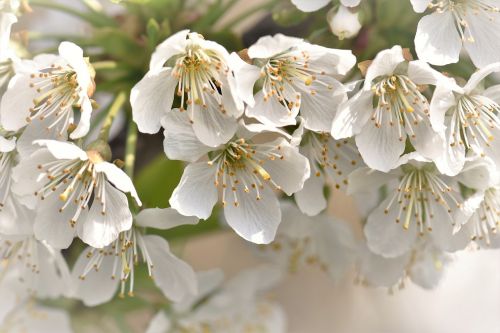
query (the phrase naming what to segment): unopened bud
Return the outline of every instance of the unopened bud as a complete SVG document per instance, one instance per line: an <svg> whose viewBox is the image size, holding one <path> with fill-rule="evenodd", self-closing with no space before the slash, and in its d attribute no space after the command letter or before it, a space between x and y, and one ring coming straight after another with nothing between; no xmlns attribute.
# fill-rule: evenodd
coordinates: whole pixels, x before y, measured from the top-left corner
<svg viewBox="0 0 500 333"><path fill-rule="evenodd" d="M330 26L331 31L341 40L345 38L352 38L356 36L359 32L362 26L359 21L358 12L353 12L349 9L341 5L336 13L334 9L333 9L328 12L327 19Z"/></svg>

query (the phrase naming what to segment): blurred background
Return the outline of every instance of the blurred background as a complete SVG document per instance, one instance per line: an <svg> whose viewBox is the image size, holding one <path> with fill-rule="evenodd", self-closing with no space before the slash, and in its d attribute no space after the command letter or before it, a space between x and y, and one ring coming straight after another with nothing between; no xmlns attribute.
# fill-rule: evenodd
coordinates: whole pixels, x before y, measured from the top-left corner
<svg viewBox="0 0 500 333"><path fill-rule="evenodd" d="M145 74L153 47L173 32L188 28L222 44L230 51L239 51L249 46L262 36L278 33L303 37L315 43L330 47L352 49L360 61L372 59L378 51L398 44L411 49L416 26L420 16L414 13L408 0L364 0L359 14L363 27L355 38L341 40L332 34L326 21L329 8L310 14L301 13L287 0L218 1L190 0L138 0L125 3L91 0L34 0L30 2L33 12L24 14L15 28L16 37L32 52L53 52L59 41L70 40L82 46L93 61L115 61L119 68L98 69L96 98L102 108L95 115L97 122L112 100L112 96L122 89L129 90ZM322 271L314 267L303 269L286 277L284 282L269 295L285 307L290 333L356 333L360 332L381 333L500 333L500 252L489 250L480 252L471 250L457 253L438 288L430 291L408 284L401 290L372 289L356 284L354 271L336 284ZM213 218L196 226L181 227L161 234L168 239L174 250L197 270L220 268L229 276L234 276L240 270L260 263L250 245L231 231L227 231ZM86 309L80 302L58 301L53 304L70 309L75 332L143 332L162 301L159 293L149 280L137 281L136 298L115 299L111 304ZM171 193L181 176L183 167L181 162L167 160L163 153L161 133L153 136L140 135L138 146L141 155L137 162L135 182L143 202L149 207L166 207ZM362 219L352 198L335 191L331 196L330 213L352 224L360 237ZM114 158L123 158L126 131L124 127L127 110L123 110L121 117L114 125L112 146ZM465 76L473 71L470 61L464 59L459 64L443 68ZM83 12L102 12L101 16L78 17L71 9ZM65 253L70 260L79 253Z"/></svg>

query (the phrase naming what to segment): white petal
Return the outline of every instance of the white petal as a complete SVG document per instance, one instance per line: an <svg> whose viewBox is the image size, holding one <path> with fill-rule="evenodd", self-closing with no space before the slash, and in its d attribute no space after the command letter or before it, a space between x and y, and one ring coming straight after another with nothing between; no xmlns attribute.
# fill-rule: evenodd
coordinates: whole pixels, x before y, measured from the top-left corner
<svg viewBox="0 0 500 333"><path fill-rule="evenodd" d="M332 75L338 79L349 71L356 63L356 59L351 50L329 48L318 45L303 42L300 48L307 52L310 56L310 64L315 67L320 68L328 75Z"/></svg>
<svg viewBox="0 0 500 333"><path fill-rule="evenodd" d="M412 5L415 12L420 13L424 12L428 7L432 0L410 0Z"/></svg>
<svg viewBox="0 0 500 333"><path fill-rule="evenodd" d="M369 216L367 222L364 228L364 233L366 237L368 247L376 254L389 258L394 258L402 255L409 251L415 242L417 236L416 223L410 223L408 231L403 228L402 222L396 223L400 208L397 202L393 204L386 215L384 211L388 205L391 198L386 198Z"/></svg>
<svg viewBox="0 0 500 333"><path fill-rule="evenodd" d="M230 200L224 208L224 216L230 226L235 230L238 235L251 242L259 244L267 244L273 241L279 224L281 220L281 210L276 196L267 185L263 188L259 190L260 198L258 201L253 192L246 193L240 185L235 193L238 200L237 205ZM226 198L232 198L233 194L230 188L227 188Z"/></svg>
<svg viewBox="0 0 500 333"><path fill-rule="evenodd" d="M248 48L248 53L249 57L253 59L258 58L263 58L265 59L270 58L277 54L281 53L292 48L300 45L303 41L302 39L293 37L286 36L282 34L277 34L273 36L266 36L262 37L253 45ZM330 1L328 0L322 0L325 1Z"/></svg>
<svg viewBox="0 0 500 333"><path fill-rule="evenodd" d="M336 11L334 7L328 12L327 16L327 20L329 24L331 30L333 34L337 36L340 40L352 38L356 36L359 32L361 30L362 26L359 20L359 12L353 12L343 5L341 5Z"/></svg>
<svg viewBox="0 0 500 333"><path fill-rule="evenodd" d="M373 122L367 122L367 123L362 130L355 138L356 144L365 163L371 168L381 171L386 172L396 167L400 156L404 152L406 135L405 133L401 141L400 136L397 126L392 126L389 124L390 118L386 116L382 119L381 127L376 127Z"/></svg>
<svg viewBox="0 0 500 333"><path fill-rule="evenodd" d="M98 270L93 269L82 279L80 278L89 262L89 258L88 255L90 251L96 252L96 250L88 247L79 256L73 268L72 275L75 291L74 297L82 301L87 306L94 306L105 303L111 300L116 292L120 281L119 277L111 278L116 273L113 272L114 266L114 261L118 259L112 255L108 255L104 256L102 261Z"/></svg>
<svg viewBox="0 0 500 333"><path fill-rule="evenodd" d="M172 35L160 44L157 47L151 58L150 65L150 70L154 71L158 71L164 66L165 62L173 56L181 53L185 52L186 40L190 30L182 30Z"/></svg>
<svg viewBox="0 0 500 333"><path fill-rule="evenodd" d="M162 291L165 296L172 301L177 302L190 295L195 295L197 292L197 282L195 273L189 265L175 256L170 251L169 246L166 240L159 236L153 235L147 235L143 237L145 246L153 264L152 271L152 276L155 283Z"/></svg>
<svg viewBox="0 0 500 333"><path fill-rule="evenodd" d="M347 95L341 83L334 79L329 77L322 77L318 79L323 83L321 84L315 81L307 88L303 83L301 89L302 93L301 110L301 116L306 120L305 127L314 131L329 132L331 129L333 120L338 106L347 100ZM310 92L314 90L314 95Z"/></svg>
<svg viewBox="0 0 500 333"><path fill-rule="evenodd" d="M340 105L332 124L331 134L336 139L341 139L354 136L354 135L359 133L370 117L371 112L367 112L367 110L371 110L373 106L372 107L373 94L369 91L361 90L346 102Z"/></svg>
<svg viewBox="0 0 500 333"><path fill-rule="evenodd" d="M164 230L174 228L181 225L193 225L198 223L198 219L194 217L185 216L180 214L175 210L171 208L151 208L142 210L135 218L135 222L137 226L148 227Z"/></svg>
<svg viewBox="0 0 500 333"><path fill-rule="evenodd" d="M464 19L468 24L465 33L473 37L475 41L464 40L464 47L467 50L472 61L476 67L481 68L496 62L500 62L500 46L498 42L491 42L496 41L500 38L500 16L498 12L482 10L477 13L475 9L467 11ZM495 7L498 8L498 3L495 3Z"/></svg>
<svg viewBox="0 0 500 333"><path fill-rule="evenodd" d="M427 250L424 250L424 253L418 253L418 258L414 264L410 266L409 273L411 280L416 284L426 289L433 289L437 287L445 272L445 268L450 260L446 254L440 251L431 249Z"/></svg>
<svg viewBox="0 0 500 333"><path fill-rule="evenodd" d="M484 201L484 192L478 191L468 198L463 202L461 207L454 212L453 217L453 221L460 226L466 224Z"/></svg>
<svg viewBox="0 0 500 333"><path fill-rule="evenodd" d="M37 140L33 142L41 147L46 147L53 156L57 159L65 159L69 160L78 159L84 161L88 159L87 153L74 144L69 142L65 142L54 140Z"/></svg>
<svg viewBox="0 0 500 333"><path fill-rule="evenodd" d="M25 313L23 313L24 317L18 319L22 324L21 328L23 333L51 333L55 332L60 333L72 333L71 323L69 313L63 310L55 309L46 307L36 306L29 306L24 309Z"/></svg>
<svg viewBox="0 0 500 333"><path fill-rule="evenodd" d="M17 74L10 81L8 87L1 100L0 107L0 119L3 129L10 131L16 131L27 125L26 119L30 114L30 110L33 106L33 100L36 98L37 94L35 89L30 87L30 79L29 74Z"/></svg>
<svg viewBox="0 0 500 333"><path fill-rule="evenodd" d="M28 157L36 151L40 150L40 146L34 143L34 141L39 140L66 140L66 137L59 137L58 131L54 130L47 130L47 127L53 119L50 117L48 117L43 120L35 119L24 129L17 143L17 150L22 158Z"/></svg>
<svg viewBox="0 0 500 333"><path fill-rule="evenodd" d="M91 83L91 78L89 68L83 56L83 51L80 47L75 44L71 42L64 41L59 45L58 50L61 57L76 71L78 84L83 91L82 93L86 95L88 88Z"/></svg>
<svg viewBox="0 0 500 333"><path fill-rule="evenodd" d="M229 64L235 73L236 81L237 92L243 101L244 101L250 106L254 106L255 102L253 88L256 82L260 76L260 70L257 66L251 65L242 60L237 54L233 52L230 56L229 60Z"/></svg>
<svg viewBox="0 0 500 333"><path fill-rule="evenodd" d="M330 0L292 0L292 3L300 10L306 12L313 12L320 9L324 7L329 3L330 3Z"/></svg>
<svg viewBox="0 0 500 333"><path fill-rule="evenodd" d="M360 272L370 285L378 286L391 287L395 285L400 279L404 277L404 272L410 260L410 252L394 258L387 258L377 255L365 247L362 251L363 255L361 257Z"/></svg>
<svg viewBox="0 0 500 333"><path fill-rule="evenodd" d="M82 101L81 105L81 109L80 118L77 126L74 131L70 135L71 139L78 139L88 134L90 127L90 123L92 111L92 107L90 99L86 96Z"/></svg>
<svg viewBox="0 0 500 333"><path fill-rule="evenodd" d="M471 75L467 83L463 88L463 89L466 95L467 94L472 93L481 82L482 81L488 76L493 73L495 73L500 72L500 63L492 63L492 64L485 66L477 71Z"/></svg>
<svg viewBox="0 0 500 333"><path fill-rule="evenodd" d="M167 316L164 311L160 310L156 314L153 318L149 323L145 333L168 333L171 327L170 319Z"/></svg>
<svg viewBox="0 0 500 333"><path fill-rule="evenodd" d="M347 194L349 195L357 193L368 192L375 190L382 186L386 184L393 179L397 178L397 174L393 172L389 173L385 173L374 170L367 167L360 167L351 173L348 178L348 187Z"/></svg>
<svg viewBox="0 0 500 333"><path fill-rule="evenodd" d="M431 67L425 62L420 60L410 61L408 65L408 76L415 84L419 85L423 85L430 84L434 85L444 80L450 80L445 76Z"/></svg>
<svg viewBox="0 0 500 333"><path fill-rule="evenodd" d="M500 104L500 85L494 85L483 91L482 95L489 98L495 102L495 103Z"/></svg>
<svg viewBox="0 0 500 333"><path fill-rule="evenodd" d="M16 139L15 137L9 138L8 139L2 136L0 136L0 153L5 153L13 151L16 147Z"/></svg>
<svg viewBox="0 0 500 333"><path fill-rule="evenodd" d="M154 134L160 129L160 121L164 114L171 109L178 80L172 76L172 69L168 68L163 68L157 71L151 71L146 74L143 79L132 88L130 96L130 101L132 109L133 120L137 123L139 131L143 133Z"/></svg>
<svg viewBox="0 0 500 333"><path fill-rule="evenodd" d="M94 164L96 172L103 172L108 180L118 189L123 192L130 193L140 207L142 204L137 193L135 187L130 178L125 172L112 163L104 162Z"/></svg>
<svg viewBox="0 0 500 333"><path fill-rule="evenodd" d="M324 176L320 175L319 177L315 175L311 175L309 179L305 181L303 189L295 193L294 197L298 207L303 213L310 216L314 216L318 214L322 211L327 207L327 203L323 192L325 184Z"/></svg>
<svg viewBox="0 0 500 333"><path fill-rule="evenodd" d="M415 48L419 59L429 63L439 66L458 62L462 42L455 25L455 19L453 15L449 10L442 13L435 13L423 17L418 24L415 39Z"/></svg>
<svg viewBox="0 0 500 333"><path fill-rule="evenodd" d="M463 168L465 161L465 149L464 145L457 144L451 145L450 138L450 128L449 124L445 134L446 139L449 139L445 143L445 151L442 155L435 158L434 160L439 171L449 176L454 176L460 172Z"/></svg>
<svg viewBox="0 0 500 333"><path fill-rule="evenodd" d="M204 144L197 138L189 121L187 112L180 112L179 109L173 109L162 118L161 123L164 129L164 150L167 157L172 160L181 160L191 162L195 162L203 156L207 154L213 148Z"/></svg>
<svg viewBox="0 0 500 333"><path fill-rule="evenodd" d="M433 210L434 216L431 220L432 226L432 230L429 234L435 246L439 249L450 252L464 249L470 242L470 233L461 231L459 232L454 231L453 223L456 223L446 208L437 203L433 205ZM456 230L459 227L458 224Z"/></svg>
<svg viewBox="0 0 500 333"><path fill-rule="evenodd" d="M207 108L195 104L189 106L187 112L193 115L193 130L198 139L207 146L216 147L229 141L235 133L237 128L237 122L235 118L222 112L220 106L217 102L212 95L206 96Z"/></svg>
<svg viewBox="0 0 500 333"><path fill-rule="evenodd" d="M368 68L365 79L365 88L370 87L374 79L381 76L391 75L399 64L405 61L403 56L403 52L401 46L397 45L390 49L386 49L378 53Z"/></svg>
<svg viewBox="0 0 500 333"><path fill-rule="evenodd" d="M255 118L265 124L281 127L296 124L296 116L298 115L300 107L300 99L296 99L292 109L289 110L285 105L281 104L275 96L273 96L266 100L264 98L264 93L260 90L255 96L255 105L252 107L247 107L246 112L246 116Z"/></svg>
<svg viewBox="0 0 500 333"><path fill-rule="evenodd" d="M217 189L214 183L217 170L216 166L210 166L205 162L189 164L185 169L181 179L178 185L174 191L169 201L172 208L176 209L180 214L187 216L196 216L201 219L207 219L211 214L213 207L218 199Z"/></svg>
<svg viewBox="0 0 500 333"><path fill-rule="evenodd" d="M279 151L283 159L277 158L273 160L266 160L261 166L268 172L272 179L287 195L291 195L296 192L302 189L305 181L310 175L310 168L309 161L307 158L300 154L297 148L292 146L284 139L281 138L269 144L273 146L278 146L282 147Z"/></svg>
<svg viewBox="0 0 500 333"><path fill-rule="evenodd" d="M457 104L456 101L453 88L459 88L453 79L447 81L442 81L437 85L432 98L430 105L430 120L433 127L437 132L441 132L445 130L446 127L444 126L446 113L449 109Z"/></svg>
<svg viewBox="0 0 500 333"><path fill-rule="evenodd" d="M444 139L441 134L436 132L432 127L429 117L423 115L418 124L412 124L411 126L415 137L412 135L409 136L410 140L416 151L426 158L433 159L437 158L443 155L445 150L445 144ZM406 133L411 133L408 128ZM419 117L418 114L414 116Z"/></svg>
<svg viewBox="0 0 500 333"><path fill-rule="evenodd" d="M492 187L498 184L498 177L499 177L496 165L490 158L486 157L478 157L472 160L468 160L465 164L463 169L457 177L456 179L464 185L473 189L480 190L484 190L488 188Z"/></svg>
<svg viewBox="0 0 500 333"><path fill-rule="evenodd" d="M11 28L12 25L17 22L17 18L14 14L10 13L0 12L0 60L4 60L6 58L10 56L9 43L10 42Z"/></svg>
<svg viewBox="0 0 500 333"><path fill-rule="evenodd" d="M50 245L58 249L63 249L68 247L72 242L76 232L74 227L71 226L70 222L74 215L76 208L74 205L70 204L61 212L58 210L63 206L64 202L59 199L59 193L62 191L58 191L41 201L37 208L37 212L34 224L34 234L37 239L46 241Z"/></svg>
<svg viewBox="0 0 500 333"><path fill-rule="evenodd" d="M108 245L118 238L120 232L131 229L132 223L132 215L129 209L128 204L127 197L107 182L104 183L105 209L99 199L95 198L90 209L86 219L82 219L78 225L78 235L84 242L93 247L97 248L101 248Z"/></svg>

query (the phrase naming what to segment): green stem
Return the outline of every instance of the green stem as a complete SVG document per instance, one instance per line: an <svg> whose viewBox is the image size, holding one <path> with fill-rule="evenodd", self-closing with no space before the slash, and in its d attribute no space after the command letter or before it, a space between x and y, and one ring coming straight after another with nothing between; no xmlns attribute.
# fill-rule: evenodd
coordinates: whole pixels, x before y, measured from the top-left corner
<svg viewBox="0 0 500 333"><path fill-rule="evenodd" d="M92 66L96 71L99 70L113 69L117 68L118 64L117 62L113 61L97 61L99 62L94 62L93 61Z"/></svg>
<svg viewBox="0 0 500 333"><path fill-rule="evenodd" d="M127 95L125 91L119 92L109 110L108 114L107 114L99 134L99 139L103 140L107 142L108 141L110 129L114 119L126 101Z"/></svg>
<svg viewBox="0 0 500 333"><path fill-rule="evenodd" d="M270 9L274 4L278 3L279 0L272 0L260 5L258 5L240 14L226 23L223 27L218 30L222 31L231 30L235 26L252 15L258 12L263 10Z"/></svg>
<svg viewBox="0 0 500 333"><path fill-rule="evenodd" d="M136 150L138 131L137 126L133 120L129 120L125 152L125 164L124 169L128 176L132 179L133 177L135 164Z"/></svg>
<svg viewBox="0 0 500 333"><path fill-rule="evenodd" d="M99 15L95 12L91 14L81 12L73 8L57 3L53 2L49 0L30 0L30 5L42 7L60 11L79 18L90 23L95 26L101 27L108 26L116 26L116 22L104 15Z"/></svg>

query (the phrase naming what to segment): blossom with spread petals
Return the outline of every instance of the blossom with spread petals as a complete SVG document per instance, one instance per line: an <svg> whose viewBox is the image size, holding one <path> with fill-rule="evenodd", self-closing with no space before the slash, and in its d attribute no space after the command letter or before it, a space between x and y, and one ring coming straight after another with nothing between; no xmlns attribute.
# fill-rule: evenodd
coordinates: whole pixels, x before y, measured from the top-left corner
<svg viewBox="0 0 500 333"><path fill-rule="evenodd" d="M122 232L114 242L105 248L97 249L90 247L82 252L73 269L73 279L75 283L75 297L82 300L88 307L104 303L110 300L119 288L121 297L134 295L134 280L137 273L135 269L139 262L143 262L147 267L148 274L166 297L173 301L181 301L186 297L195 295L197 290L195 273L189 265L172 254L166 240L156 235L148 235L133 227L132 229ZM162 229L168 229L185 224L195 224L198 220L194 218L182 216L171 208L163 209L156 208L142 210L135 218L135 227L150 227Z"/></svg>
<svg viewBox="0 0 500 333"><path fill-rule="evenodd" d="M117 238L120 232L130 229L132 222L132 217L125 192L129 192L138 204L141 204L131 180L124 172L115 165L104 160L108 158L100 147L90 145L86 151L71 143L52 140L40 140L34 142L41 147L32 156L23 159L13 170L14 183L12 187L13 192L25 199L25 204L37 210L34 225L34 234L38 239L47 241L51 245L57 248L69 247L76 233L87 244L98 248L108 245Z"/></svg>
<svg viewBox="0 0 500 333"><path fill-rule="evenodd" d="M283 221L280 225L276 238L271 244L258 246L258 254L274 262L292 272L298 271L307 265L316 265L327 272L335 280L339 280L353 264L356 257L357 245L350 227L345 223L330 216L323 214L314 217L304 216L292 203L282 202Z"/></svg>
<svg viewBox="0 0 500 333"><path fill-rule="evenodd" d="M273 240L278 226L281 220L281 211L275 190L291 195L301 189L310 172L308 160L282 136L270 141L257 140L259 134L265 126L258 124L241 126L238 134L226 144L215 148L210 148L196 141L192 128L184 125L183 113L172 110L162 121L165 131L165 150L168 157L192 162L185 169L182 177L170 200L170 205L184 215L207 219L211 214L213 207L217 202L220 194L225 218L231 227L243 238L256 243L268 243ZM198 161L202 156L206 156L208 151L209 161ZM171 147L187 147L184 151Z"/></svg>
<svg viewBox="0 0 500 333"><path fill-rule="evenodd" d="M365 163L371 168L385 172L394 168L404 151L407 137L418 153L426 157L433 159L441 155L444 148L440 134L432 128L430 119L429 104L426 97L421 93L421 85L434 85L446 78L421 60L407 61L400 45L392 48L380 52L369 66L362 89L340 106L333 123L331 131L333 138L340 139L355 136L356 144Z"/></svg>
<svg viewBox="0 0 500 333"><path fill-rule="evenodd" d="M435 65L444 65L458 62L460 52L463 46L475 65L480 68L500 60L500 11L498 1L492 0L411 0L414 10L419 13L423 12L428 8L435 11L431 14L423 17L418 24L415 40L415 48L420 59Z"/></svg>
<svg viewBox="0 0 500 333"><path fill-rule="evenodd" d="M44 126L43 130L52 133L53 138L66 138L68 127L75 122L73 107L80 108L80 117L75 129L71 133L70 137L74 139L83 137L88 133L90 126L90 120L92 109L91 97L96 89L93 81L94 73L88 61L83 55L83 49L70 42L62 42L59 46L59 55L42 54L20 66L11 80L0 104L0 123L5 130L17 131L33 122L43 122Z"/></svg>
<svg viewBox="0 0 500 333"><path fill-rule="evenodd" d="M356 59L350 50L333 49L311 44L301 39L278 34L272 37L266 36L261 38L249 48L247 54L251 64L246 63L235 54L230 55L238 80L237 85L239 93L247 104L246 115L257 119L263 123L279 127L296 124L296 118L299 113L306 121L306 128L318 131L329 131L337 106L347 99L346 88L337 80L354 66ZM259 91L254 96L253 92L255 85L259 86Z"/></svg>
<svg viewBox="0 0 500 333"><path fill-rule="evenodd" d="M452 79L442 82L437 86L431 101L430 110L430 119L433 127L444 134L445 150L435 161L441 172L452 176L457 174L463 168L467 153L472 153L476 155L489 157L496 163L497 167L500 166L500 120L499 116L500 108L500 85L491 86L487 89L482 89L482 83L487 76L500 70L500 63L496 63L487 66L473 74L463 88L456 84Z"/></svg>
<svg viewBox="0 0 500 333"><path fill-rule="evenodd" d="M400 167L389 174L385 174L365 168L361 168L353 172L349 178L351 191L362 191L362 189L383 184L392 184L387 186L387 198L369 214L364 230L369 249L376 254L391 258L403 255L408 252L419 238L429 238L436 248L446 251L455 251L464 248L470 240L464 232L455 234L454 229L456 223L453 218L454 213L461 207L461 201L457 189L457 185L446 181L439 173L431 162L415 153L402 156Z"/></svg>
<svg viewBox="0 0 500 333"><path fill-rule="evenodd" d="M214 42L206 40L199 34L183 30L173 35L158 46L151 59L149 72L145 76L132 90L130 99L133 113L133 118L141 132L148 133L156 133L160 128L160 121L166 112L171 110L176 95L181 99L175 112L187 112L188 116L186 120L192 127L196 137L206 145L215 146L227 142L235 133L237 126L237 119L243 112L243 105L241 101L235 94L234 88L235 84L233 73L228 62L229 54L222 46Z"/></svg>

